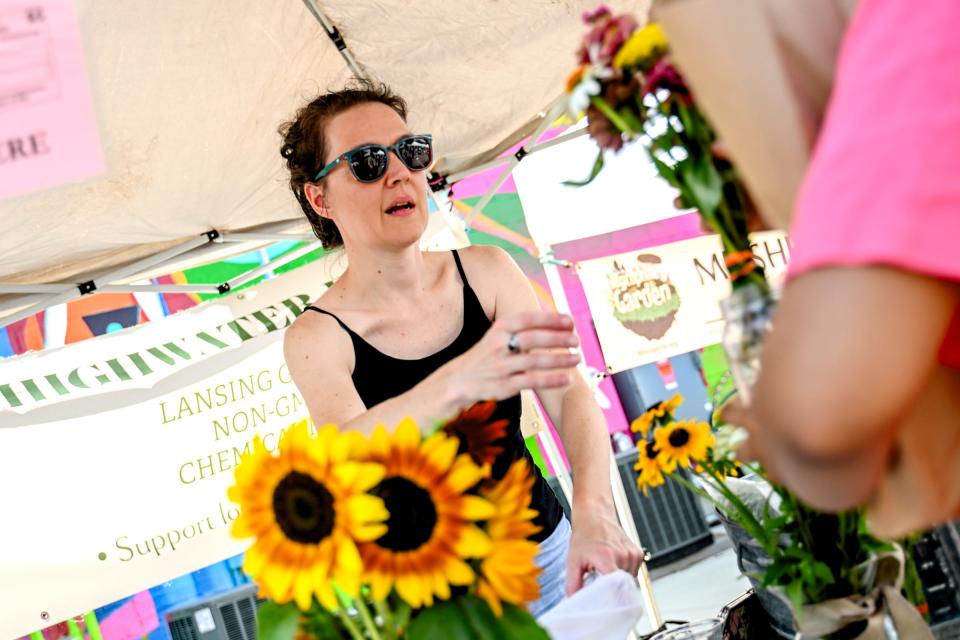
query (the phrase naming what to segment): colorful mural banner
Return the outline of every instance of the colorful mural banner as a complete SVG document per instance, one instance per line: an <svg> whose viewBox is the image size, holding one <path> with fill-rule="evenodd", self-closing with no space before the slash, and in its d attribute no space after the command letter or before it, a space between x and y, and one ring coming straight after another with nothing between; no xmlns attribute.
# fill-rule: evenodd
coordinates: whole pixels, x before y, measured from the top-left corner
<svg viewBox="0 0 960 640"><path fill-rule="evenodd" d="M587 299L608 372L615 373L719 343L722 339L723 325L719 303L730 291L729 275L724 267L721 244L718 235L697 238L579 262L577 272ZM785 276L790 254L789 240L782 232L764 232L753 235L755 260L766 269L767 277L778 287Z"/></svg>

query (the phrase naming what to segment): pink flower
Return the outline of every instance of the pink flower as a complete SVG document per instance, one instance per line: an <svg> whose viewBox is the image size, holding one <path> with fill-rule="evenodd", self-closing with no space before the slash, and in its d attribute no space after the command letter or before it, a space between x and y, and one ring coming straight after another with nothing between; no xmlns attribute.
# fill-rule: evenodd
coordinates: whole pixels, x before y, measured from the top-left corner
<svg viewBox="0 0 960 640"><path fill-rule="evenodd" d="M665 59L661 59L655 63L645 75L646 88L646 92L651 93L661 88L665 88L676 94L681 95L689 94L689 90L684 80L675 67Z"/></svg>
<svg viewBox="0 0 960 640"><path fill-rule="evenodd" d="M580 64L593 64L609 67L616 54L630 36L638 27L637 21L629 15L612 16L609 9L604 6L589 14L584 14L584 18L592 27L583 40L577 54Z"/></svg>
<svg viewBox="0 0 960 640"><path fill-rule="evenodd" d="M585 23L589 25L594 23L601 19L606 18L612 15L611 9L606 5L601 5L592 11L587 11L582 14L582 18Z"/></svg>

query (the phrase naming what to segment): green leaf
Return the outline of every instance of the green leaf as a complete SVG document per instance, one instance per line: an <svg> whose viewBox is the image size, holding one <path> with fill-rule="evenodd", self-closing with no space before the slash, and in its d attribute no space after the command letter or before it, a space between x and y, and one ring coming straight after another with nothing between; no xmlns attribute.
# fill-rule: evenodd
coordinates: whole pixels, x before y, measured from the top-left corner
<svg viewBox="0 0 960 640"><path fill-rule="evenodd" d="M601 149L598 154L590 174L588 178L582 181L574 181L570 180L561 182L564 186L581 187L591 183L599 174L604 165L604 151Z"/></svg>
<svg viewBox="0 0 960 640"><path fill-rule="evenodd" d="M813 573L826 585L830 585L835 583L835 579L833 573L828 565L820 561L813 562Z"/></svg>
<svg viewBox="0 0 960 640"><path fill-rule="evenodd" d="M695 161L691 155L690 161L684 161L681 173L684 181L689 189L693 194L698 209L704 214L710 216L714 215L722 199L722 179L709 156L700 155Z"/></svg>
<svg viewBox="0 0 960 640"><path fill-rule="evenodd" d="M473 595L465 595L450 601L439 603L432 607L422 610L409 626L407 636L409 640L433 640L440 637L446 640L499 640L505 638L520 638L532 640L549 640L548 634L540 627L529 613L518 607L505 603L503 617L497 618L485 601Z"/></svg>
<svg viewBox="0 0 960 640"><path fill-rule="evenodd" d="M776 585L780 584L780 580L786 571L786 567L782 564L776 563L767 568L762 580L762 586L767 587L771 585Z"/></svg>
<svg viewBox="0 0 960 640"><path fill-rule="evenodd" d="M469 621L463 613L453 602L448 601L436 604L432 607L422 610L413 619L407 629L407 640L430 640L434 638L444 638L448 640L475 640L482 637L477 635L472 629Z"/></svg>
<svg viewBox="0 0 960 640"><path fill-rule="evenodd" d="M794 612L800 612L804 603L803 585L801 580L795 580L787 585L786 584L785 591L787 596L794 608Z"/></svg>
<svg viewBox="0 0 960 640"><path fill-rule="evenodd" d="M657 158L654 152L650 151L648 154L651 160L654 164L660 176L666 180L670 184L676 188L683 189L677 176L676 169Z"/></svg>
<svg viewBox="0 0 960 640"><path fill-rule="evenodd" d="M266 601L258 609L258 637L262 640L292 640L296 635L299 625L301 614L294 603L278 604L272 601Z"/></svg>

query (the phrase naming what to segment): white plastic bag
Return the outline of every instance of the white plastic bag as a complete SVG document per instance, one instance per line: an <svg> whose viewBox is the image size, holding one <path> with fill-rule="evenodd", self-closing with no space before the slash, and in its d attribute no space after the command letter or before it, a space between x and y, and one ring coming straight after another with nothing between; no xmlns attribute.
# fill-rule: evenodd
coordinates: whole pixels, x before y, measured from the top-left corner
<svg viewBox="0 0 960 640"><path fill-rule="evenodd" d="M547 630L553 640L618 640L626 637L643 615L643 606L636 579L625 571L620 570L609 574L599 576L573 595L565 599L538 619L538 623Z"/></svg>

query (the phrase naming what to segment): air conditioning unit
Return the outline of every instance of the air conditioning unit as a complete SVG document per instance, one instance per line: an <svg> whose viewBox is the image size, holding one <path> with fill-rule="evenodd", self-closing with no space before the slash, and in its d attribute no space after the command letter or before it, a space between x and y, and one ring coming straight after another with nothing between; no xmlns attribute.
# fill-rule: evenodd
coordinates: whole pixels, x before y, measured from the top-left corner
<svg viewBox="0 0 960 640"><path fill-rule="evenodd" d="M617 465L642 545L651 555L648 565L652 568L664 565L692 554L713 543L713 537L697 497L680 483L670 480L663 485L650 488L645 496L637 487L637 472L634 468L637 456L636 450L616 454ZM676 472L690 479L686 471L680 470Z"/></svg>
<svg viewBox="0 0 960 640"><path fill-rule="evenodd" d="M227 592L190 602L166 613L165 617L172 640L257 640L257 614L256 585L249 584Z"/></svg>

